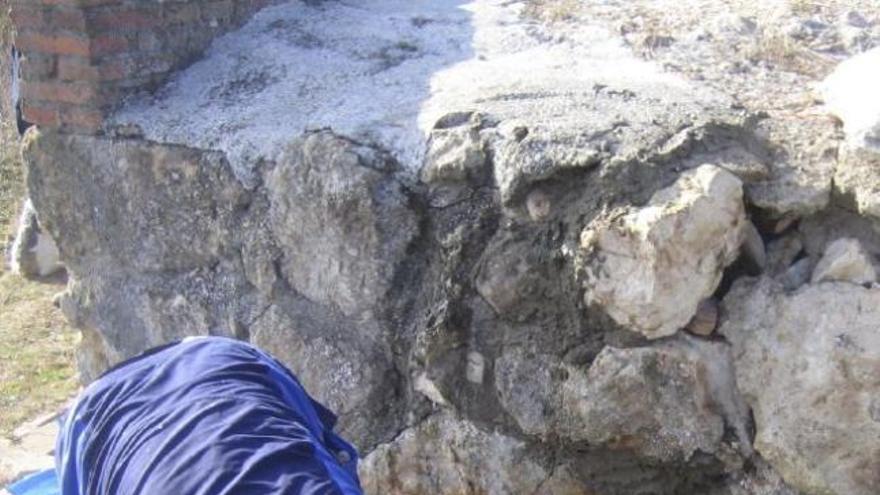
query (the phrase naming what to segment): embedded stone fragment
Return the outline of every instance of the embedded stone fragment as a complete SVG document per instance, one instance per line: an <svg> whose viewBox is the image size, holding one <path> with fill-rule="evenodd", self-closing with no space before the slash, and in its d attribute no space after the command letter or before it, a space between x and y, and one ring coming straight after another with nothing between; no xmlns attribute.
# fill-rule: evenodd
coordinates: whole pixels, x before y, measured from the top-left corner
<svg viewBox="0 0 880 495"><path fill-rule="evenodd" d="M495 382L502 407L510 414L525 433L534 435L545 436L553 430L559 406L556 391L559 385L558 381L554 380L554 373L561 365L560 359L545 355L528 353L518 347L505 351L494 364Z"/></svg>
<svg viewBox="0 0 880 495"><path fill-rule="evenodd" d="M470 126L461 126L450 129L439 129L432 131L424 166L421 172L421 178L423 182L430 184L441 182L460 182L470 180L476 180L486 173L487 157L484 144L481 139L477 128Z"/></svg>
<svg viewBox="0 0 880 495"><path fill-rule="evenodd" d="M526 201L526 205L530 218L534 221L538 221L542 220L548 216L552 210L552 201L548 194L538 188L528 194Z"/></svg>
<svg viewBox="0 0 880 495"><path fill-rule="evenodd" d="M714 331L717 325L718 317L718 304L716 300L712 299L706 299L699 304L697 312L685 328L688 331L696 335L705 336L711 335Z"/></svg>
<svg viewBox="0 0 880 495"><path fill-rule="evenodd" d="M584 284L586 302L603 309L618 323L649 338L659 338L673 334L688 323L696 312L700 302L712 294L721 280L724 268L737 258L747 224L741 181L730 173L714 165L703 165L682 175L675 184L656 193L646 207L624 212L617 217L593 222L583 231L581 238L581 262L586 274Z"/></svg>
<svg viewBox="0 0 880 495"><path fill-rule="evenodd" d="M805 284L810 280L813 263L809 258L802 258L788 267L782 275L778 277L778 281L782 284L785 290L792 291L800 287Z"/></svg>
<svg viewBox="0 0 880 495"><path fill-rule="evenodd" d="M789 294L777 283L767 278L738 281L724 300L726 318L719 330L732 344L737 385L753 411L756 429L755 448L782 476L788 484L809 495L876 495L880 480L880 334L877 330L880 319L880 290L847 283L832 282L805 286Z"/></svg>
<svg viewBox="0 0 880 495"><path fill-rule="evenodd" d="M827 247L824 254L814 269L811 280L814 283L825 281L842 281L857 284L873 283L877 281L877 275L871 259L857 239L843 238L830 243Z"/></svg>

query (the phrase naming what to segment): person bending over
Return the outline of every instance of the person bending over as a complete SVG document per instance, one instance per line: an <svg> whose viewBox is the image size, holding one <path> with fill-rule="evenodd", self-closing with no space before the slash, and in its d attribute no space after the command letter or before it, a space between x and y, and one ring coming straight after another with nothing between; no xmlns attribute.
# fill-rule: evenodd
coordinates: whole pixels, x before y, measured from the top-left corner
<svg viewBox="0 0 880 495"><path fill-rule="evenodd" d="M196 337L150 351L110 370L82 393L64 421L56 450L56 466L62 495L349 495L362 494L357 474L357 453L352 446L332 431L336 420L332 413L310 397L292 373L272 357L251 345L230 339L213 337Z"/></svg>

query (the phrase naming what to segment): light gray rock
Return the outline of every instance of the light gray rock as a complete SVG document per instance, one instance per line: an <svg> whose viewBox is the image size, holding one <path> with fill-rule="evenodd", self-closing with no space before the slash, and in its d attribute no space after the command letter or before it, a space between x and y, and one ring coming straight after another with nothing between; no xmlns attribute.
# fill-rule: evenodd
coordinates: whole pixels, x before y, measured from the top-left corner
<svg viewBox="0 0 880 495"><path fill-rule="evenodd" d="M370 448L384 438L388 430L395 428L401 405L396 394L398 377L394 372L389 356L390 352L377 341L368 337L377 333L374 323L367 321L355 322L306 300L288 298L272 305L249 328L251 341L288 365L311 395L330 408L339 418L337 431L351 439L361 448Z"/></svg>
<svg viewBox="0 0 880 495"><path fill-rule="evenodd" d="M880 150L876 151L843 145L839 153L839 160L834 179L834 183L837 202L842 206L855 211L862 215L876 219L880 219L880 191L877 186L880 176Z"/></svg>
<svg viewBox="0 0 880 495"><path fill-rule="evenodd" d="M776 276L786 271L797 259L804 251L804 245L799 235L794 234L781 237L770 242L767 246L767 272L772 276Z"/></svg>
<svg viewBox="0 0 880 495"><path fill-rule="evenodd" d="M559 360L551 356L541 355L528 355L522 348L515 348L505 352L494 364L495 382L503 408L513 416L519 427L525 432L532 435L545 436L554 431L555 416L559 411L559 401L555 390L558 386L558 380L554 379L554 374L558 374L562 364Z"/></svg>
<svg viewBox="0 0 880 495"><path fill-rule="evenodd" d="M804 258L795 262L784 271L777 279L787 291L791 291L795 290L805 284L810 280L814 264L810 258Z"/></svg>
<svg viewBox="0 0 880 495"><path fill-rule="evenodd" d="M632 211L624 211L608 219L588 225L581 235L582 264L586 274L584 285L586 302L601 308L620 324L651 338L659 338L673 334L688 323L696 312L700 301L711 295L720 281L723 269L737 258L747 224L740 180L727 171L711 165L704 165L686 173L673 185L656 193L645 207Z"/></svg>
<svg viewBox="0 0 880 495"><path fill-rule="evenodd" d="M827 246L824 254L815 267L811 279L812 283L827 281L837 281L850 282L856 284L865 284L877 282L877 274L872 261L857 239L843 238L834 241Z"/></svg>
<svg viewBox="0 0 880 495"><path fill-rule="evenodd" d="M750 204L772 213L776 218L797 217L812 215L825 209L831 201L839 145L834 127L826 120L797 118L793 119L768 119L761 122L756 133L769 143L779 143L773 147L768 161L772 163L769 176L763 180L753 181L745 186L745 194Z"/></svg>
<svg viewBox="0 0 880 495"><path fill-rule="evenodd" d="M41 229L37 216L30 199L26 199L22 207L14 240L10 248L10 265L13 272L26 278L45 277L61 271L64 267L60 260L60 256L57 245L50 235Z"/></svg>
<svg viewBox="0 0 880 495"><path fill-rule="evenodd" d="M819 214L803 219L799 225L797 235L802 241L804 253L816 261L821 258L829 244L840 238L856 238L868 254L873 257L880 257L880 220L870 216L863 216L846 208L834 207L826 210Z"/></svg>
<svg viewBox="0 0 880 495"><path fill-rule="evenodd" d="M846 60L838 66L830 76L823 81L821 89L828 111L840 119L843 123L849 146L856 149L864 149L876 153L880 152L880 101L875 93L880 85L880 48L876 48Z"/></svg>
<svg viewBox="0 0 880 495"><path fill-rule="evenodd" d="M801 122L790 120L773 124L767 132L767 141L785 143L776 150L770 175L767 179L750 183L746 187L746 196L752 205L772 212L781 218L790 215L799 216L812 215L825 209L831 200L832 188L837 161L837 141L830 135L829 124L822 127L809 121ZM808 140L809 144L801 144Z"/></svg>
<svg viewBox="0 0 880 495"><path fill-rule="evenodd" d="M374 150L326 133L311 134L292 142L287 156L269 169L261 190L248 192L234 176L222 157L215 153L136 140L119 140L32 132L25 148L33 200L38 210L46 211L46 229L64 240L58 245L70 269L70 283L59 304L68 318L84 332L79 359L83 380L92 380L108 367L147 349L193 335L220 335L250 340L283 359L315 394L340 414L340 429L365 449L388 438L401 421L400 383L386 338L387 295L416 230L416 216L401 185L393 177L394 162ZM65 167L56 167L53 156L65 156Z"/></svg>
<svg viewBox="0 0 880 495"><path fill-rule="evenodd" d="M313 301L334 306L348 316L372 309L391 291L396 272L410 244L418 233L417 217L409 206L406 191L393 176L397 166L392 157L327 132L307 135L293 142L266 179L268 194L270 227L279 244L287 247L280 272L292 287Z"/></svg>
<svg viewBox="0 0 880 495"><path fill-rule="evenodd" d="M523 321L534 315L541 305L540 295L552 281L548 280L549 271L545 262L546 252L520 239L502 239L497 242L489 245L483 255L480 269L475 282L476 289L486 302L502 317L512 320Z"/></svg>
<svg viewBox="0 0 880 495"><path fill-rule="evenodd" d="M866 495L875 493L880 483L880 417L877 413L880 384L877 372L880 366L880 335L877 331L880 291L846 283L826 283L807 286L788 294L776 282L763 278L738 282L724 300L726 318L719 331L732 343L737 384L753 411L756 429L755 448L783 477L787 483L809 495Z"/></svg>
<svg viewBox="0 0 880 495"><path fill-rule="evenodd" d="M514 493L533 494L553 473L530 457L528 445L521 441L498 433L486 432L464 419L460 419L449 413L442 413L430 417L421 423L403 432L391 443L381 445L365 458L360 465L361 482L366 493L395 495L420 494L454 495L468 493L503 494Z"/></svg>
<svg viewBox="0 0 880 495"><path fill-rule="evenodd" d="M24 142L24 155L27 163L29 194L47 232L57 239L59 251L70 275L69 289L61 300L61 307L76 325L97 333L101 338L84 338L80 355L93 354L94 358L81 359L85 381L96 376L98 362L112 365L152 347L191 335L236 335L235 328L252 320L259 309L256 296L244 277L236 245L243 214L252 198L232 176L217 153L133 140L113 140L81 136L68 136L31 130ZM59 166L58 157L64 157L64 166Z"/></svg>
<svg viewBox="0 0 880 495"><path fill-rule="evenodd" d="M696 452L713 453L719 450L726 424L735 432L740 449L746 453L750 452L747 430L747 410L736 389L729 351L725 345L683 336L678 340L641 348L625 349L606 347L585 373L574 368L563 386L563 410L572 420L563 426L565 433L573 438L619 450L631 451L644 458L668 462L689 460Z"/></svg>
<svg viewBox="0 0 880 495"><path fill-rule="evenodd" d="M428 183L479 181L486 176L488 162L485 144L476 125L461 125L453 128L434 129L431 134L425 159L425 164L421 172L421 181Z"/></svg>

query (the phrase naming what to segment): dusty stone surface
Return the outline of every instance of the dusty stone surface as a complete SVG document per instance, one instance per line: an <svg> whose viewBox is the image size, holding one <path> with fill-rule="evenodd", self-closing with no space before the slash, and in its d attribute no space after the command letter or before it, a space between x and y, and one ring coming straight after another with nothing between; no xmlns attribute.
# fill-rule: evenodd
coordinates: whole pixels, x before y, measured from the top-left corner
<svg viewBox="0 0 880 495"><path fill-rule="evenodd" d="M148 139L225 151L238 177L252 184L254 166L262 160L274 160L292 136L309 129L331 128L340 134L381 145L406 167L417 172L421 168L425 142L438 119L453 111L486 111L504 119L524 119L504 127L527 127L531 152L522 155L514 143L500 151L510 158L498 161L501 187L518 180L521 174L545 175L550 161L564 160L570 167L589 166L600 151L591 146L576 152L577 146L593 144L578 135L583 127L602 129L623 118L621 100L636 99L645 103L640 114L631 112L629 126L619 128L622 135L650 130L652 118L724 107L727 103L719 94L690 85L637 58L601 26L580 25L559 35L521 19L522 2L447 0L438 1L372 0L353 6L338 2L314 3L293 1L261 11L247 26L216 41L203 60L188 68L155 97L133 102L117 114L113 125L137 125Z"/></svg>
<svg viewBox="0 0 880 495"><path fill-rule="evenodd" d="M875 460L862 391L872 391L874 292L846 282L809 283L812 272L835 239L856 238L869 258L880 257L880 225L872 213L872 167L848 159L842 130L809 91L836 63L880 41L876 13L854 0L850 16L833 1L807 12L790 7L771 12L756 3L712 0L639 2L369 0L361 3L291 1L265 10L239 31L217 40L206 56L154 94L130 99L99 138L32 131L26 142L30 196L71 275L61 308L84 333L79 363L85 380L151 346L190 335L215 334L250 340L282 359L316 397L340 413L339 430L357 444L365 458L362 475L369 493L529 493L771 495L867 493ZM702 300L723 299L720 333L675 334L695 317ZM751 285L739 279L759 274L764 282ZM853 456L841 446L860 445Z"/></svg>
<svg viewBox="0 0 880 495"><path fill-rule="evenodd" d="M880 191L877 186L880 175L880 152L879 152L845 146L840 149L840 157L834 178L835 192L839 196L838 203L863 215L880 219Z"/></svg>
<svg viewBox="0 0 880 495"><path fill-rule="evenodd" d="M827 281L835 281L850 282L856 284L870 284L877 281L877 274L873 262L864 250L858 240L849 238L836 240L828 245L824 254L814 269L811 279L812 283Z"/></svg>
<svg viewBox="0 0 880 495"><path fill-rule="evenodd" d="M788 295L778 284L764 278L739 282L723 302L727 316L719 331L732 343L738 385L754 414L756 431L755 448L792 486L808 494L872 494L880 484L880 442L880 424L877 420L878 370L880 363L880 336L876 328L879 291L847 283L827 283L810 285Z"/></svg>
<svg viewBox="0 0 880 495"><path fill-rule="evenodd" d="M580 237L586 281L584 285L586 302L604 308L614 320L651 338L664 337L675 333L693 318L701 301L713 293L721 279L724 268L735 260L745 235L746 222L741 181L729 172L712 165L704 165L685 174L671 187L657 192L646 206L635 211L612 214L611 218L589 225Z"/></svg>

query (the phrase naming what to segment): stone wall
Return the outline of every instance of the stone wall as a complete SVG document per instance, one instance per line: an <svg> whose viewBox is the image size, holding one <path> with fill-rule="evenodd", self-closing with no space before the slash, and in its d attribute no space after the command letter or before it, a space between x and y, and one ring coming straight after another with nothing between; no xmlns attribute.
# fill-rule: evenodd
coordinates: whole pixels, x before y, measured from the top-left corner
<svg viewBox="0 0 880 495"><path fill-rule="evenodd" d="M794 121L750 111L702 81L685 80L637 58L608 31L589 24L541 26L521 16L522 2L477 0L462 9L459 1L362 0L358 2L289 2L268 8L241 29L216 41L208 55L149 98L133 99L104 124L130 130L94 137L40 125L23 139L30 198L46 232L56 240L70 280L57 304L84 336L77 356L83 381L149 348L193 335L218 335L250 341L288 365L312 395L339 414L338 432L358 445L365 493L397 495L525 494L530 495L875 495L880 484L880 336L876 331L880 317L880 203L877 152L843 143L830 119L800 115Z"/></svg>
<svg viewBox="0 0 880 495"><path fill-rule="evenodd" d="M23 53L22 72L22 111L28 122L69 132L93 134L99 132L105 117L125 95L135 91L154 88L172 72L192 62L215 37L239 25L271 0L15 0L12 4L12 15L16 30L15 45Z"/></svg>

